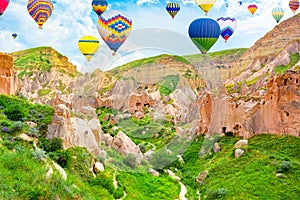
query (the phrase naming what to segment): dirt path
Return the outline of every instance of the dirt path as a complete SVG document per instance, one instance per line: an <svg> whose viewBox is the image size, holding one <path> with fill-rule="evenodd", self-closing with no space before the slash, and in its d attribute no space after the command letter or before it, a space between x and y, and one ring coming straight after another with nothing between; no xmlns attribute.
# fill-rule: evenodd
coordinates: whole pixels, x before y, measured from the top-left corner
<svg viewBox="0 0 300 200"><path fill-rule="evenodd" d="M181 181L180 183L180 177L179 177L172 172L171 170L167 170L168 174L172 177L176 179L179 183L181 187L181 190L179 196L179 200L188 200L185 196L187 192L187 190L185 186Z"/></svg>

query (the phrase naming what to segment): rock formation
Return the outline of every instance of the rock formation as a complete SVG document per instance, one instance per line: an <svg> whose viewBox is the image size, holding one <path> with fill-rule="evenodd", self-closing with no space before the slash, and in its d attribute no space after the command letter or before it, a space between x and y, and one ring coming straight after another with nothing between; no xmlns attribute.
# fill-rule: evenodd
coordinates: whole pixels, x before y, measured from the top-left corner
<svg viewBox="0 0 300 200"><path fill-rule="evenodd" d="M83 119L76 117L71 117L69 109L65 105L61 104L55 107L55 111L54 116L52 122L48 127L47 139L48 138L50 139L55 137L63 139L63 145L64 149L76 146L86 147L88 151L92 153L96 156L100 154L100 150L98 145L100 142L102 131L99 122L97 118L90 119Z"/></svg>
<svg viewBox="0 0 300 200"><path fill-rule="evenodd" d="M17 79L14 67L13 60L12 56L11 56L7 54L0 53L0 86L1 84L0 90L0 94L4 94L9 95L15 94L16 91Z"/></svg>
<svg viewBox="0 0 300 200"><path fill-rule="evenodd" d="M256 134L264 133L281 134L286 134L296 136L300 136L300 86L300 71L297 72L289 71L282 75L276 75L272 77L267 86L267 91L265 96L230 96L225 94L213 95L207 92L199 101L200 124L199 124L201 132L210 134L231 132L235 135L239 135L248 138Z"/></svg>

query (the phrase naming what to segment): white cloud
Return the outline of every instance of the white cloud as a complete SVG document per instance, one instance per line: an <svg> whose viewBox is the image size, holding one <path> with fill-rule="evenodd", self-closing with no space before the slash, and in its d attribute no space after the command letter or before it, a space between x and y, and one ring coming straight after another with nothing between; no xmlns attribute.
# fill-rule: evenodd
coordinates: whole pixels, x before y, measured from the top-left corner
<svg viewBox="0 0 300 200"><path fill-rule="evenodd" d="M155 4L159 2L158 0L139 0L135 3L139 6L145 4Z"/></svg>

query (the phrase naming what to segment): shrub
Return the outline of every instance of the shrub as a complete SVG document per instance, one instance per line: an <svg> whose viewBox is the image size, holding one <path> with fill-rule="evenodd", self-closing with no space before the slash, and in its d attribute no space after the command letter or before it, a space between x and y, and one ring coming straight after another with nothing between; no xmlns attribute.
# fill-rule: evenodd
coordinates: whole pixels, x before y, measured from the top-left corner
<svg viewBox="0 0 300 200"><path fill-rule="evenodd" d="M119 199L124 196L124 190L120 187L118 187L118 188L114 190L113 195L115 199Z"/></svg>
<svg viewBox="0 0 300 200"><path fill-rule="evenodd" d="M129 154L123 159L123 163L132 168L133 169L135 168L137 164L136 161L136 156L133 154Z"/></svg>
<svg viewBox="0 0 300 200"><path fill-rule="evenodd" d="M21 131L25 126L25 124L21 121L13 121L13 127L14 131Z"/></svg>
<svg viewBox="0 0 300 200"><path fill-rule="evenodd" d="M230 132L225 132L225 135L228 136L233 136L234 135L233 132L229 131Z"/></svg>
<svg viewBox="0 0 300 200"><path fill-rule="evenodd" d="M26 116L26 114L24 110L22 109L25 109L15 104L10 105L12 106L7 107L4 111L4 113L7 117L9 119L13 121L23 121Z"/></svg>
<svg viewBox="0 0 300 200"><path fill-rule="evenodd" d="M279 167L279 172L285 172L289 171L292 166L291 162L289 161L285 161L281 162L281 163Z"/></svg>
<svg viewBox="0 0 300 200"><path fill-rule="evenodd" d="M48 156L62 167L64 167L62 168L68 167L69 163L70 163L71 157L70 153L67 151L59 150L57 151L48 153Z"/></svg>
<svg viewBox="0 0 300 200"><path fill-rule="evenodd" d="M63 146L62 145L62 139L58 138L53 138L49 140L50 139L41 138L40 137L38 146L44 150L44 151L49 152L54 152L58 150L62 150Z"/></svg>
<svg viewBox="0 0 300 200"><path fill-rule="evenodd" d="M36 150L31 150L32 152L33 157L38 160L43 160L41 159L46 157L46 152L40 149L34 149Z"/></svg>
<svg viewBox="0 0 300 200"><path fill-rule="evenodd" d="M105 188L112 194L113 194L115 189L112 181L111 177L107 176L109 175L103 174L99 173L101 174L97 175L99 176L90 180L91 185L96 185L101 186ZM123 197L123 194L122 195Z"/></svg>
<svg viewBox="0 0 300 200"><path fill-rule="evenodd" d="M219 199L223 197L227 194L228 191L226 189L220 188L222 189L218 189L215 191L209 192L206 199L211 200L215 199Z"/></svg>
<svg viewBox="0 0 300 200"><path fill-rule="evenodd" d="M39 130L35 128L31 128L31 126L28 130L28 132L29 136L36 137L40 136L39 135Z"/></svg>

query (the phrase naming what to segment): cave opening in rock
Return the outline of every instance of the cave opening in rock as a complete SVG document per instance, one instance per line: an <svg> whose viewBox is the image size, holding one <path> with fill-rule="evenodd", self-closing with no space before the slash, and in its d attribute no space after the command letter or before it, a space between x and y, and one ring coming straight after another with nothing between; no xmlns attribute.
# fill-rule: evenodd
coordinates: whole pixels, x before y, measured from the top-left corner
<svg viewBox="0 0 300 200"><path fill-rule="evenodd" d="M226 127L222 127L222 133L225 133L226 131Z"/></svg>

